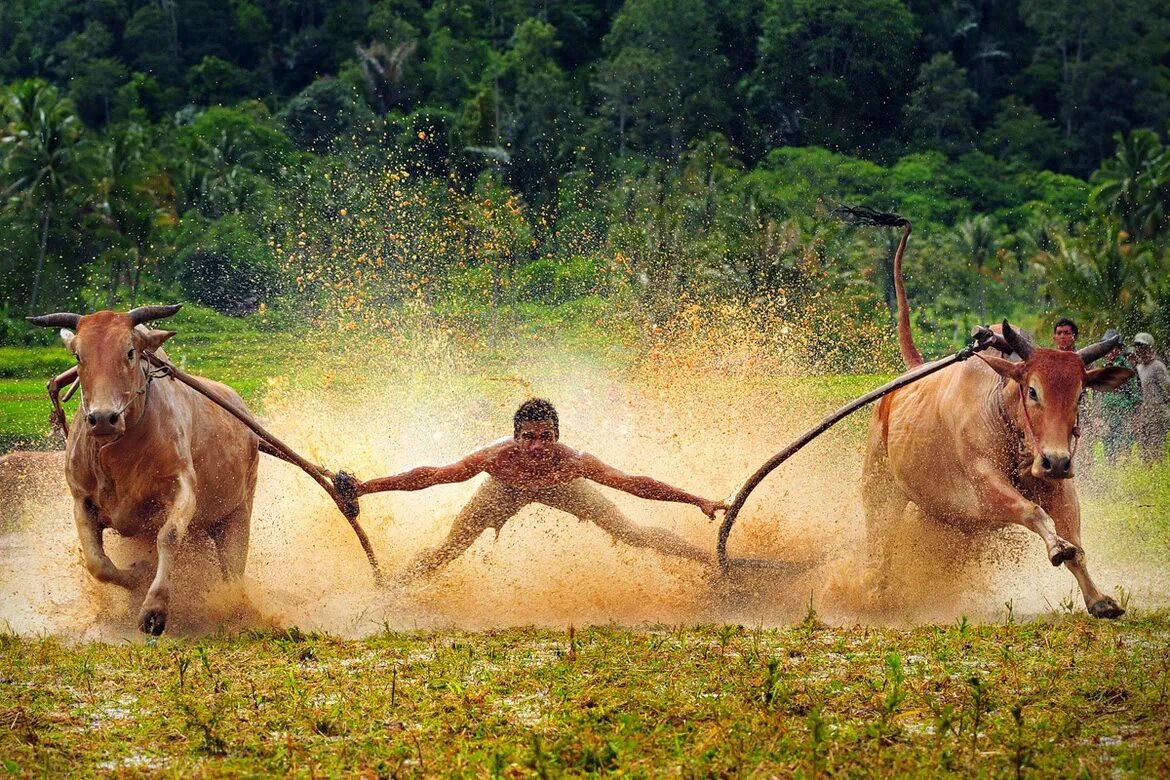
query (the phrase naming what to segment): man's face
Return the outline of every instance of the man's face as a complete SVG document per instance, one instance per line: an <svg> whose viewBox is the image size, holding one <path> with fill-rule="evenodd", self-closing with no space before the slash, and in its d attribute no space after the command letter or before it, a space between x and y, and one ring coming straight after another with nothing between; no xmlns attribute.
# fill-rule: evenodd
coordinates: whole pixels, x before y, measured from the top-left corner
<svg viewBox="0 0 1170 780"><path fill-rule="evenodd" d="M1065 325L1061 325L1056 328L1054 332L1054 341L1057 349L1068 351L1074 349L1075 345L1076 337L1071 326Z"/></svg>
<svg viewBox="0 0 1170 780"><path fill-rule="evenodd" d="M543 460L551 457L559 434L551 421L525 421L520 423L519 433L515 437L525 455L535 460Z"/></svg>
<svg viewBox="0 0 1170 780"><path fill-rule="evenodd" d="M1133 349L1136 360L1142 364L1150 363L1153 357L1153 352L1150 346L1143 344L1136 344Z"/></svg>

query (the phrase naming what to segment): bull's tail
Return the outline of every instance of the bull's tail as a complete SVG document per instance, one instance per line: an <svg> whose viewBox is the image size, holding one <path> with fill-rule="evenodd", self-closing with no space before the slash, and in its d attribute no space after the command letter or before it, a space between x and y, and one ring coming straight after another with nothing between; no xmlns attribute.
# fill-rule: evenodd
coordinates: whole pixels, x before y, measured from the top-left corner
<svg viewBox="0 0 1170 780"><path fill-rule="evenodd" d="M893 213L881 212L865 207L840 206L832 212L834 216L855 224L886 227L902 227L902 234L894 257L893 276L897 306L897 331L899 347L902 357L908 368L914 368L923 364L924 360L914 343L910 326L908 305L902 275L902 262L905 248L912 229L911 223L905 218Z"/></svg>

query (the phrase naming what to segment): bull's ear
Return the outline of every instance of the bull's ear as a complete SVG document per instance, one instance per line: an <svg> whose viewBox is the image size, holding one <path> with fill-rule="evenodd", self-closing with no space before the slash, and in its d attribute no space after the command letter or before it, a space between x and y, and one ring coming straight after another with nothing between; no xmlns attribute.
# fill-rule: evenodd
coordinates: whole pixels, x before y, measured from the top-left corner
<svg viewBox="0 0 1170 780"><path fill-rule="evenodd" d="M160 347L170 338L176 334L176 332L152 329L148 329L141 333L142 348L152 351L156 350Z"/></svg>
<svg viewBox="0 0 1170 780"><path fill-rule="evenodd" d="M1102 392L1115 390L1137 374L1133 370L1119 366L1108 366L1089 370L1086 373L1085 386L1094 390Z"/></svg>
<svg viewBox="0 0 1170 780"><path fill-rule="evenodd" d="M1024 362L1014 362L998 357L977 352L977 356L993 369L998 374L1006 379L1012 379L1018 381L1022 380L1026 372L1026 367Z"/></svg>
<svg viewBox="0 0 1170 780"><path fill-rule="evenodd" d="M65 347L71 352L73 351L72 344L76 334L71 330L63 328L59 331L59 335Z"/></svg>

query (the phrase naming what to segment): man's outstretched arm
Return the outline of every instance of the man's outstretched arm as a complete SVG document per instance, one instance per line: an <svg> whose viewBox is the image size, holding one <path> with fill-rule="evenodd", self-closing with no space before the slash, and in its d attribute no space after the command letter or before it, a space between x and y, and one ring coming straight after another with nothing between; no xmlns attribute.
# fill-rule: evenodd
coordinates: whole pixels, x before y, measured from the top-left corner
<svg viewBox="0 0 1170 780"><path fill-rule="evenodd" d="M628 475L606 464L594 456L585 454L581 456L582 476L604 485L647 499L691 504L700 508L710 519L715 520L715 511L728 509L723 501L713 501L690 493L650 477Z"/></svg>
<svg viewBox="0 0 1170 780"><path fill-rule="evenodd" d="M402 473L360 482L356 486L356 496L361 496L373 493L391 491L413 491L427 488L435 485L462 482L475 476L483 470L482 459L479 452L473 453L454 463L443 466L430 466L418 467Z"/></svg>

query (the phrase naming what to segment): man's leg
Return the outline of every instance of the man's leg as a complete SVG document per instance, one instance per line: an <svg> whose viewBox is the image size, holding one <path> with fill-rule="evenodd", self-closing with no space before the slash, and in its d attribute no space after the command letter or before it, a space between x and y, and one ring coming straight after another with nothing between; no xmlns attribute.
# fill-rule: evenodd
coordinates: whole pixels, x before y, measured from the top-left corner
<svg viewBox="0 0 1170 780"><path fill-rule="evenodd" d="M475 542L484 530L490 527L499 529L503 523L521 509L530 500L518 492L489 477L458 514L446 539L439 545L420 552L409 562L398 578L400 582L407 582L428 575L456 558Z"/></svg>
<svg viewBox="0 0 1170 780"><path fill-rule="evenodd" d="M572 514L580 519L593 522L616 539L633 546L649 548L664 554L688 558L704 563L710 563L714 556L666 529L636 525L628 520L613 503L583 479L578 479L567 484L543 491L535 500L543 504Z"/></svg>

